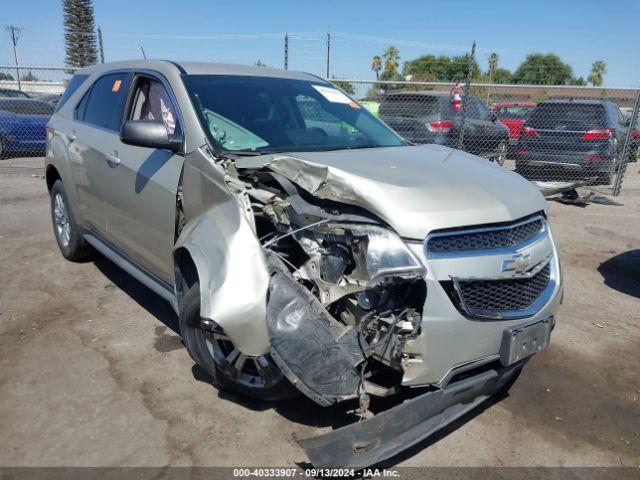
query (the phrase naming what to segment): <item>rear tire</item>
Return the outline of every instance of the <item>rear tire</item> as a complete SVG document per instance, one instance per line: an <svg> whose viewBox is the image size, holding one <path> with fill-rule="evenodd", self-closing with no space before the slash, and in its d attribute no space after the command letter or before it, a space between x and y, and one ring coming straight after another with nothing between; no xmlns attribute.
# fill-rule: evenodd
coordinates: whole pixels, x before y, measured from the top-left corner
<svg viewBox="0 0 640 480"><path fill-rule="evenodd" d="M246 356L237 349L218 325L212 330L201 329L200 304L200 285L196 281L189 289L180 308L179 317L180 330L184 344L193 360L212 377L214 385L218 388L234 391L245 396L264 401L276 401L297 397L297 391L289 382L268 354L257 357Z"/></svg>
<svg viewBox="0 0 640 480"><path fill-rule="evenodd" d="M62 181L57 179L50 191L51 203L51 212L54 234L59 248L63 256L68 260L77 262L86 260L91 257L93 250L86 242L83 237L81 228L77 224Z"/></svg>

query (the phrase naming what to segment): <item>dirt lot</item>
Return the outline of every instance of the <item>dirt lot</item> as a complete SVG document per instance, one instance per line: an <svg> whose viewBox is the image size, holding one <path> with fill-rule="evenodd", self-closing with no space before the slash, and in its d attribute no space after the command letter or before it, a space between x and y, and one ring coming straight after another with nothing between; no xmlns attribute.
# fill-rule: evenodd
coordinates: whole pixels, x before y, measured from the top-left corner
<svg viewBox="0 0 640 480"><path fill-rule="evenodd" d="M336 422L340 412L324 410L305 400L273 405L257 404L216 390L193 364L176 334L176 318L168 305L102 257L83 265L66 262L59 253L50 226L48 196L39 169L42 160L1 161L0 167L0 466L162 466L166 465L291 466L306 459L292 435L309 435ZM550 348L532 359L508 396L475 411L442 432L391 461L388 465L476 466L640 466L640 191L618 197L623 206L591 204L585 208L549 203L554 228L561 239L567 291Z"/></svg>

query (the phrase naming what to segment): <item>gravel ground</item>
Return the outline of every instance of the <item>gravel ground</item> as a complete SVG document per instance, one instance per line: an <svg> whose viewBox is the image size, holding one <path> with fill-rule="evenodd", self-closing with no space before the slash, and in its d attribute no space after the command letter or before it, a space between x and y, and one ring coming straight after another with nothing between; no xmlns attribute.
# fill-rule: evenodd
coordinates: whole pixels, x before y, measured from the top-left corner
<svg viewBox="0 0 640 480"><path fill-rule="evenodd" d="M291 466L306 459L292 435L307 435L340 422L340 410L323 410L305 399L279 404L259 404L215 389L194 365L177 336L177 319L168 305L102 257L81 265L67 262L59 254L50 225L48 197L42 176L42 159L21 159L0 163L0 466ZM640 192L633 191L615 199L624 205L589 204L586 208L549 202L552 224L559 235L566 276L566 293L549 349L534 357L508 395L470 413L447 429L390 461L387 466L640 466Z"/></svg>

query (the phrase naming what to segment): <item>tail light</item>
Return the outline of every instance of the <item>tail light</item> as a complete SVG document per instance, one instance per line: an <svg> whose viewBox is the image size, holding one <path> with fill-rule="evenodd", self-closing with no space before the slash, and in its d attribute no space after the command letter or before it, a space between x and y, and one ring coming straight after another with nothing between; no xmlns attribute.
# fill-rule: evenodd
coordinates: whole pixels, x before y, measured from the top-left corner
<svg viewBox="0 0 640 480"><path fill-rule="evenodd" d="M632 133L632 138L636 139L637 137L638 139L638 131L636 130L635 129Z"/></svg>
<svg viewBox="0 0 640 480"><path fill-rule="evenodd" d="M520 156L527 155L528 155L528 151L520 150L518 152L517 150L517 155L522 155Z"/></svg>
<svg viewBox="0 0 640 480"><path fill-rule="evenodd" d="M451 129L453 125L453 121L443 120L444 121L439 121L427 123L427 127L430 132L434 132L445 133Z"/></svg>
<svg viewBox="0 0 640 480"><path fill-rule="evenodd" d="M536 138L538 135L535 129L532 128L527 126L524 126L521 131L521 136L533 138Z"/></svg>
<svg viewBox="0 0 640 480"><path fill-rule="evenodd" d="M583 136L583 140L606 140L610 138L614 133L609 129L591 129L586 132Z"/></svg>
<svg viewBox="0 0 640 480"><path fill-rule="evenodd" d="M590 155L584 157L584 160L589 161L599 161L603 160L603 157L598 155Z"/></svg>

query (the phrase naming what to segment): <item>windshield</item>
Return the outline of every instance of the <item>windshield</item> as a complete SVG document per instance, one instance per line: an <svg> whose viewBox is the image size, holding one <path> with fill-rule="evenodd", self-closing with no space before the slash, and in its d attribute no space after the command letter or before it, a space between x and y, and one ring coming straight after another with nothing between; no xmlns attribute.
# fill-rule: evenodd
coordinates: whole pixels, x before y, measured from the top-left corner
<svg viewBox="0 0 640 480"><path fill-rule="evenodd" d="M212 75L189 75L183 77L186 87L206 133L215 145L227 151L244 152L322 151L330 150L396 146L405 144L400 138L365 109L335 87L318 80L318 82L267 77Z"/></svg>
<svg viewBox="0 0 640 480"><path fill-rule="evenodd" d="M7 111L15 114L30 115L52 115L54 110L52 106L46 103L34 100L0 100L0 111Z"/></svg>

